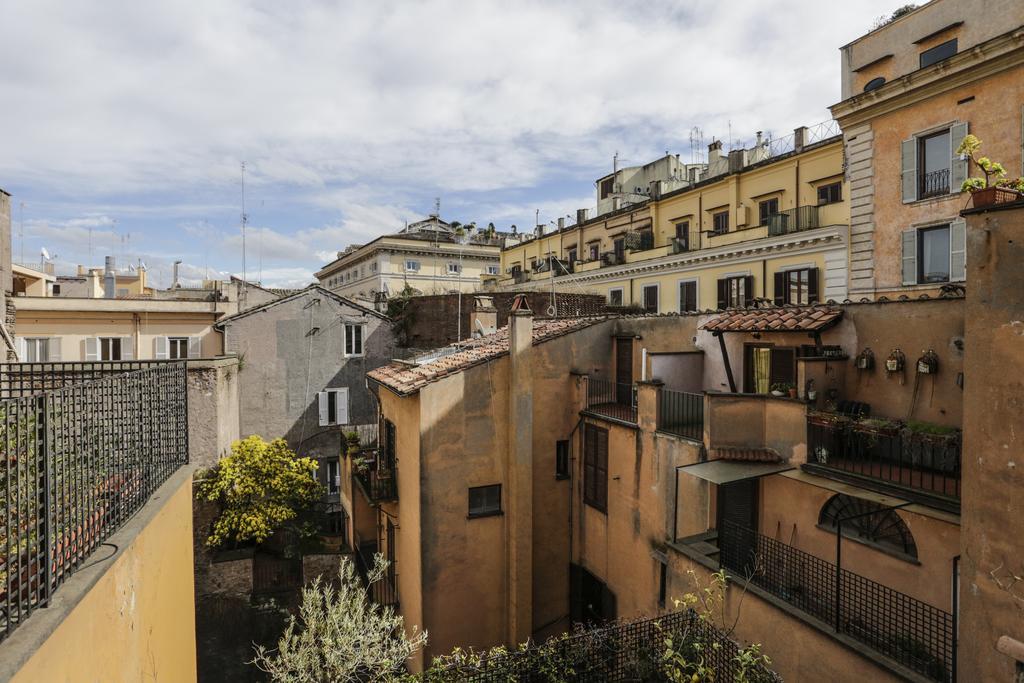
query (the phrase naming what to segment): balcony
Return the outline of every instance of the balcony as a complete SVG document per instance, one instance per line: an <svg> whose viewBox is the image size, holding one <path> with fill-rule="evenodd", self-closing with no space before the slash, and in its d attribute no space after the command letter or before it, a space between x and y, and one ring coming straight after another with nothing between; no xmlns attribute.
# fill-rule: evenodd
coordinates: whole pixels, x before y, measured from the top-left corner
<svg viewBox="0 0 1024 683"><path fill-rule="evenodd" d="M952 614L758 532L728 522L718 535L719 566L730 571L741 581L748 578L752 585L822 622L834 632L850 638L931 680L947 682L952 680L954 669L954 620Z"/></svg>
<svg viewBox="0 0 1024 683"><path fill-rule="evenodd" d="M704 430L704 394L699 394L661 389L658 394L657 415L657 431L696 441L702 441Z"/></svg>
<svg viewBox="0 0 1024 683"><path fill-rule="evenodd" d="M652 231L647 230L641 231L629 231L624 236L624 242L625 250L630 251L646 251L654 248L654 239Z"/></svg>
<svg viewBox="0 0 1024 683"><path fill-rule="evenodd" d="M356 555L356 566L357 572L367 586L368 599L373 603L385 607L391 607L397 610L399 606L399 598L396 567L396 562L391 559L383 577L376 581L368 583L369 574L374 565L375 556L378 552L377 542L358 543Z"/></svg>
<svg viewBox="0 0 1024 683"><path fill-rule="evenodd" d="M368 463L364 468L355 470L355 479L371 504L375 504L387 501L393 501L398 499L397 470L378 470L375 463Z"/></svg>
<svg viewBox="0 0 1024 683"><path fill-rule="evenodd" d="M820 227L819 222L819 207L815 205L809 205L790 209L767 216L765 222L768 228L768 236L778 236L800 232Z"/></svg>
<svg viewBox="0 0 1024 683"><path fill-rule="evenodd" d="M635 384L616 383L611 381L592 378L588 378L586 412L594 415L632 424L637 424L637 397Z"/></svg>
<svg viewBox="0 0 1024 683"><path fill-rule="evenodd" d="M959 511L961 459L961 432L955 429L946 430L878 419L853 419L833 413L814 413L807 416L808 461L805 470L848 478L862 485L874 483L884 490L954 512Z"/></svg>
<svg viewBox="0 0 1024 683"><path fill-rule="evenodd" d="M941 169L936 171L925 173L921 173L918 178L918 198L922 199L949 194L950 192L950 169Z"/></svg>

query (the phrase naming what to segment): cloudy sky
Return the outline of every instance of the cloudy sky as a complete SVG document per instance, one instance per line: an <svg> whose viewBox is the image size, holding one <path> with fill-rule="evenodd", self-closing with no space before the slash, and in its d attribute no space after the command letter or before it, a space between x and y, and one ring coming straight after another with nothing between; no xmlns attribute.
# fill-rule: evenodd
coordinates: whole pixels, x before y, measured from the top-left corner
<svg viewBox="0 0 1024 683"><path fill-rule="evenodd" d="M610 171L615 151L625 165L647 162L668 150L689 159L691 129L740 145L760 129L780 135L829 118L827 107L839 99L839 46L869 30L875 19L904 1L738 0L536 2L443 0L416 2L251 2L216 0L64 2L0 0L0 186L12 194L14 259L37 263L44 246L64 272L114 253L123 262L144 259L161 284L168 284L171 261L181 258L187 279L243 272L240 232L241 162L246 162L247 274L274 286L301 285L337 250L395 229L430 212L437 196L445 219L530 227L538 208L542 224L595 204L593 180Z"/></svg>

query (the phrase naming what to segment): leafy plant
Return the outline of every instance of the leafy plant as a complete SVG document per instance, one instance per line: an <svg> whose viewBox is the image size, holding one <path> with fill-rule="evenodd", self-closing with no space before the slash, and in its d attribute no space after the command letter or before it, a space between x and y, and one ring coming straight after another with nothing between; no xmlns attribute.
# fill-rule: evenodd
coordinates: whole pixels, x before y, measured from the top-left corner
<svg viewBox="0 0 1024 683"><path fill-rule="evenodd" d="M780 392L784 394L795 388L795 384L786 382L780 382L778 383L774 383L770 386L770 390Z"/></svg>
<svg viewBox="0 0 1024 683"><path fill-rule="evenodd" d="M196 494L198 499L219 502L221 510L206 541L209 546L222 546L229 543L263 542L275 531L314 506L322 496L323 488L314 478L318 465L314 459L297 456L281 438L268 443L257 435L232 443L232 452L196 483Z"/></svg>
<svg viewBox="0 0 1024 683"><path fill-rule="evenodd" d="M911 432L919 434L936 435L951 435L956 434L959 430L954 427L947 426L916 420L909 420L906 426Z"/></svg>
<svg viewBox="0 0 1024 683"><path fill-rule="evenodd" d="M403 617L390 606L385 607L374 603L356 573L352 559L343 556L340 564L337 588L318 576L310 586L303 589L298 619L292 615L275 651L258 645L253 663L276 683L329 681L333 683L366 682L386 683L406 680L405 667L407 659L427 644L428 634L413 627L411 635L406 635ZM385 578L389 564L381 554L377 554L367 576L368 586Z"/></svg>
<svg viewBox="0 0 1024 683"><path fill-rule="evenodd" d="M1002 187L1018 191L1024 191L1024 178L1007 179L1005 169L1001 163L993 161L987 156L977 156L982 146L982 141L972 134L967 134L956 149L956 154L967 157L982 173L984 177L971 177L966 179L961 186L961 192L974 192L992 187Z"/></svg>

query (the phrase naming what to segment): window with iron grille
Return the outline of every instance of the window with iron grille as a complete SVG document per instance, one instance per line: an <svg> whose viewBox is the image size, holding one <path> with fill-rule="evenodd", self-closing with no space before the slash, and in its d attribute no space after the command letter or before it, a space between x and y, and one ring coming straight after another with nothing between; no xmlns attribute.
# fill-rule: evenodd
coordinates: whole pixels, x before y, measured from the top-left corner
<svg viewBox="0 0 1024 683"><path fill-rule="evenodd" d="M364 352L363 343L363 324L345 324L345 356L362 356Z"/></svg>
<svg viewBox="0 0 1024 683"><path fill-rule="evenodd" d="M936 133L918 138L918 198L923 198L950 193L950 170L952 162L951 134L949 128Z"/></svg>
<svg viewBox="0 0 1024 683"><path fill-rule="evenodd" d="M569 440L558 440L556 444L555 473L556 479L564 479L569 478L570 474L569 455Z"/></svg>
<svg viewBox="0 0 1024 683"><path fill-rule="evenodd" d="M843 537L851 539L907 559L916 559L918 554L914 538L909 528L895 511L875 502L843 494L837 494L828 500L820 511L818 524L820 528L835 532L839 521L842 520Z"/></svg>
<svg viewBox="0 0 1024 683"><path fill-rule="evenodd" d="M759 225L767 225L769 216L777 214L778 212L779 201L777 197L758 202L759 220Z"/></svg>
<svg viewBox="0 0 1024 683"><path fill-rule="evenodd" d="M818 186L817 191L818 205L824 205L842 201L842 182L836 182Z"/></svg>
<svg viewBox="0 0 1024 683"><path fill-rule="evenodd" d="M476 487L469 487L469 509L468 513L470 517L477 517L501 514L501 485L498 484Z"/></svg>
<svg viewBox="0 0 1024 683"><path fill-rule="evenodd" d="M608 431L592 424L586 424L584 432L584 459L583 476L584 492L583 497L584 503L603 512L607 512L608 476Z"/></svg>
<svg viewBox="0 0 1024 683"><path fill-rule="evenodd" d="M713 227L714 233L719 234L727 233L729 229L729 212L728 210L716 212L712 215Z"/></svg>

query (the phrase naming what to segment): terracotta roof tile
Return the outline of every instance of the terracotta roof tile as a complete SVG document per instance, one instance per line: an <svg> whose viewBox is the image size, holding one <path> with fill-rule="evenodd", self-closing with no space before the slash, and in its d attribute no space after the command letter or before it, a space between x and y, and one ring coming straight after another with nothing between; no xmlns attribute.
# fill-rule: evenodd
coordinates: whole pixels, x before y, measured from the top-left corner
<svg viewBox="0 0 1024 683"><path fill-rule="evenodd" d="M368 372L367 377L402 395L415 393L428 384L509 353L508 327L503 327L492 334L438 350L435 358L417 365L405 362L395 362ZM538 344L590 326L608 319L604 317L589 317L552 320L535 320L533 330L533 345ZM428 359L431 354L424 354Z"/></svg>
<svg viewBox="0 0 1024 683"><path fill-rule="evenodd" d="M812 332L822 330L838 322L843 316L842 310L823 306L801 307L785 307L739 309L726 312L705 323L701 329L714 332Z"/></svg>
<svg viewBox="0 0 1024 683"><path fill-rule="evenodd" d="M713 448L711 451L711 460L720 460L754 462L760 462L775 463L782 462L782 458L778 452L772 449L744 448Z"/></svg>

